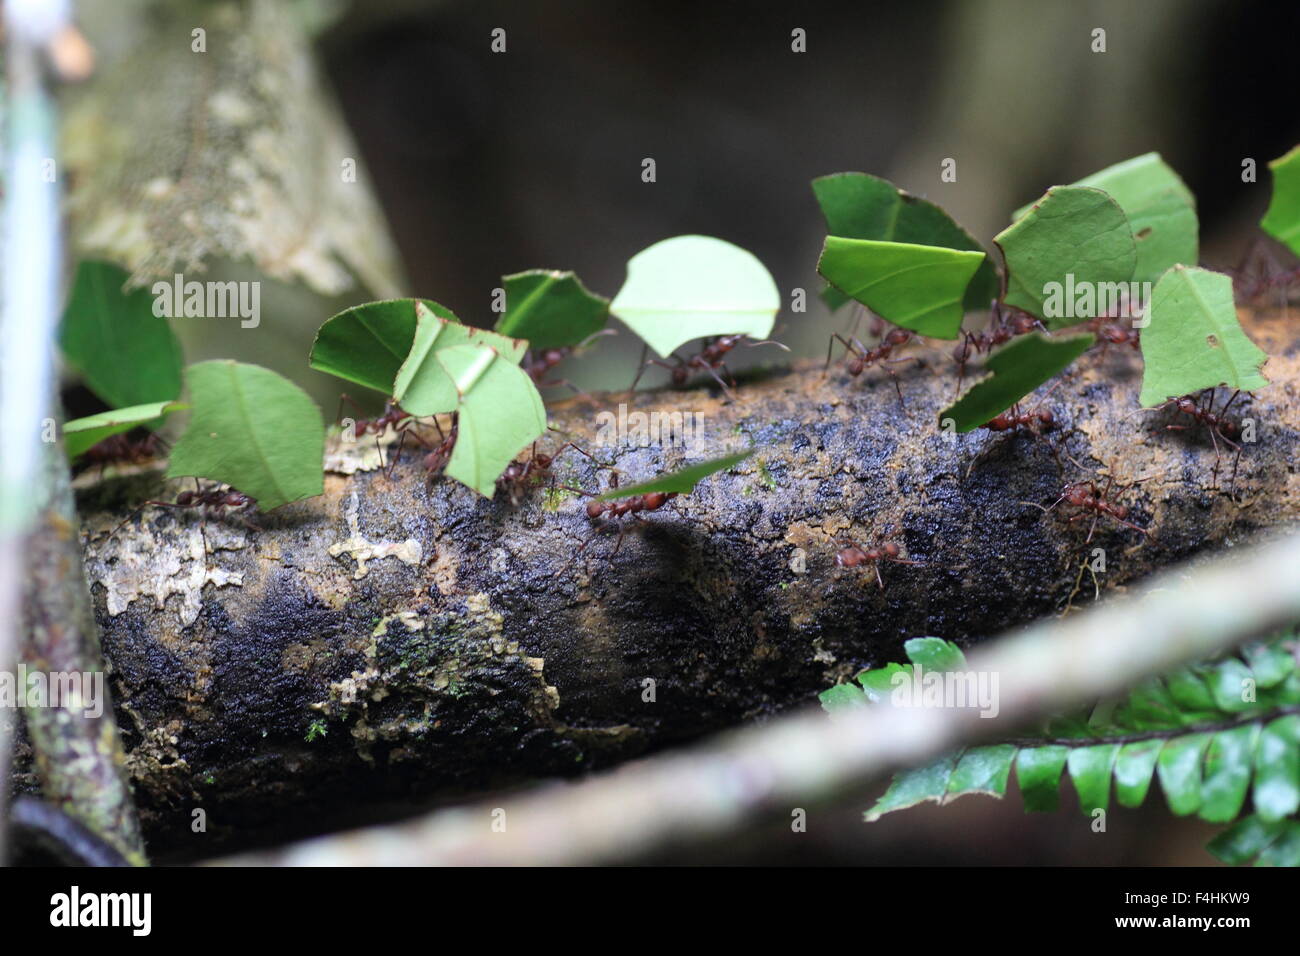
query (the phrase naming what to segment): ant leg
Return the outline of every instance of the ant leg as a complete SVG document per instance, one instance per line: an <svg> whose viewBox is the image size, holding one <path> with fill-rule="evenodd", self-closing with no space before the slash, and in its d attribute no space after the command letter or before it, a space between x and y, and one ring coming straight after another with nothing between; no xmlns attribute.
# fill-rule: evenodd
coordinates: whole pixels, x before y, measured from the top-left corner
<svg viewBox="0 0 1300 956"><path fill-rule="evenodd" d="M647 359L648 351L649 347L648 343L644 343L639 363L638 371L631 385L629 390L634 392L648 364Z"/></svg>
<svg viewBox="0 0 1300 956"><path fill-rule="evenodd" d="M878 582L879 589L883 592L884 588L883 579L880 572L879 561L877 560L872 563L873 569Z"/></svg>
<svg viewBox="0 0 1300 956"><path fill-rule="evenodd" d="M717 382L728 399L735 400L735 394L727 384L718 374L715 368L711 366L706 366L706 370L711 377Z"/></svg>

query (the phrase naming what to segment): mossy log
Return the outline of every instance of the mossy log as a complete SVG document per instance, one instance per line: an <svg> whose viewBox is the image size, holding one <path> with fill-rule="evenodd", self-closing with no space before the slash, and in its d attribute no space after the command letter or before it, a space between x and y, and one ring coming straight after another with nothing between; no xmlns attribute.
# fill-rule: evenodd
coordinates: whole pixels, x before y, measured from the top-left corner
<svg viewBox="0 0 1300 956"><path fill-rule="evenodd" d="M903 405L887 375L873 371L858 380L816 364L754 376L728 397L715 388L578 397L550 408L553 427L632 481L752 441L758 454L628 527L615 555L616 535L596 533L574 488L603 490L608 473L570 450L554 465L558 483L488 500L447 479L430 480L411 444L388 476L370 439L330 445L325 495L244 522L152 506L130 517L143 500L163 493L156 468L80 478L86 561L138 804L154 849L192 855L319 829L543 776L576 774L801 703L861 667L898 659L905 639L930 633L970 644L1125 586L1162 566L1294 524L1298 517L1296 335L1287 319L1250 320L1250 334L1273 355L1266 370L1275 383L1235 409L1255 423L1232 486L1233 452L1216 453L1205 429L1167 430L1177 412L1139 410L1137 356L1116 346L1084 356L1047 400L1059 426L1051 435L944 435L936 420L957 389L946 353L918 352L929 364L899 373ZM691 412L703 418L693 449L602 444L603 412L622 403L632 412ZM1065 504L1045 514L1065 483L1109 474L1137 532L1102 516L1093 535ZM871 567L838 568L836 540L895 540L914 564L882 563L882 589ZM191 835L194 809L206 811L207 836Z"/></svg>

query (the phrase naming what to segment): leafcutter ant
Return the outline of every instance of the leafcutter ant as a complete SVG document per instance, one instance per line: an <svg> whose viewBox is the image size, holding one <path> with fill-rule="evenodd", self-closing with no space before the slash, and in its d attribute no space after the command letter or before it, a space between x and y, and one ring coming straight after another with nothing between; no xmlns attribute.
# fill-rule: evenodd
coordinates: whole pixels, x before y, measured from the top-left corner
<svg viewBox="0 0 1300 956"><path fill-rule="evenodd" d="M168 446L165 440L155 433L147 432L138 436L133 436L129 433L121 433L109 436L87 449L81 454L80 461L87 469L98 466L100 479L106 467L110 465L141 465L160 457L160 453Z"/></svg>
<svg viewBox="0 0 1300 956"><path fill-rule="evenodd" d="M1240 425L1226 417L1228 410L1240 394L1240 390L1234 391L1218 412L1214 411L1215 389L1205 389L1197 399L1190 395L1170 399L1156 408L1172 408L1181 414L1189 416L1205 426L1210 435L1215 454L1215 462L1211 486L1217 489L1217 478L1221 457L1219 446L1220 440L1235 451L1231 484L1231 490L1235 492L1235 483L1242 447L1240 443L1241 433ZM1184 430L1192 426L1186 425L1170 424L1164 426L1166 430Z"/></svg>
<svg viewBox="0 0 1300 956"><path fill-rule="evenodd" d="M837 566L851 569L864 565L870 565L875 575L880 589L884 590L883 579L880 572L880 561L887 561L900 564L919 566L924 562L903 558L900 545L882 537L875 545L865 548L848 538L836 539L837 552L835 562Z"/></svg>
<svg viewBox="0 0 1300 956"><path fill-rule="evenodd" d="M915 337L911 331L896 326L885 331L881 339L875 346L868 348L855 337L846 338L839 333L833 333L829 343L825 368L829 368L833 348L836 341L844 345L846 352L846 372L855 379L870 367L880 367L891 376L901 405L903 398L897 376L889 365L915 361L922 366L924 362L918 357L913 356L894 358L893 353L911 343Z"/></svg>
<svg viewBox="0 0 1300 956"><path fill-rule="evenodd" d="M1067 519L1068 525L1092 517L1092 522L1085 544L1091 541L1100 518L1104 515L1118 523L1149 537L1149 530L1138 525L1129 520L1131 510L1129 506L1117 503L1110 498L1115 483L1112 475L1107 475L1104 487L1099 487L1095 480L1088 480L1066 484L1060 496L1049 506L1043 506L1034 502L1023 502L1049 513L1063 503L1079 510ZM1131 483L1128 487L1147 481L1156 476L1149 476Z"/></svg>
<svg viewBox="0 0 1300 956"><path fill-rule="evenodd" d="M975 332L962 332L962 342L954 347L951 354L959 369L958 390L963 383L966 366L973 356L986 353L1018 336L1037 330L1046 331L1042 322L1031 314L1009 307L996 300L991 304L989 325L985 329Z"/></svg>
<svg viewBox="0 0 1300 956"><path fill-rule="evenodd" d="M520 365L538 388L556 387L565 386L582 395L582 390L566 379L560 379L551 381L545 380L548 373L566 359L586 348L597 337L616 334L614 329L601 329L575 345L554 347L529 351Z"/></svg>
<svg viewBox="0 0 1300 956"><path fill-rule="evenodd" d="M603 521L581 545L570 560L556 574L563 573L585 550L595 536L613 526L617 527L618 536L610 559L617 555L626 531L626 526L622 520L613 521L609 519L621 519L629 515L639 522L643 522L642 513L660 510L678 496L679 492L649 492L624 498L601 501L597 493L566 486L568 490L593 499L585 507L587 517L593 521ZM618 471L611 471L608 490L616 490L619 486Z"/></svg>
<svg viewBox="0 0 1300 956"><path fill-rule="evenodd" d="M549 455L538 453L535 441L532 446L531 455L528 459L518 459L511 463L497 479L496 484L498 490L508 495L512 505L518 505L525 495L534 488L548 480L554 483L553 464L566 449L572 448L595 462L594 456L570 440Z"/></svg>
<svg viewBox="0 0 1300 956"><path fill-rule="evenodd" d="M1058 424L1055 414L1043 405L1055 389L1061 385L1064 379L1060 379L1042 397L1038 403L1027 411L1022 410L1018 402L978 428L995 433L1006 433L1025 432L1031 435L1034 439L1046 441L1059 467L1060 463L1055 446L1050 439L1046 438L1046 433L1055 430ZM967 479L976 462L992 447L991 443L972 459L966 473Z"/></svg>
<svg viewBox="0 0 1300 956"><path fill-rule="evenodd" d="M189 510L197 511L200 516L200 532L206 555L209 551L204 525L207 518L233 516L248 529L256 531L261 529L249 518L248 513L256 510L257 503L254 498L233 488L217 486L204 489L195 477L195 489L180 491L173 502L152 499L145 502L115 528L110 534L110 538L148 506L153 506L184 511Z"/></svg>
<svg viewBox="0 0 1300 956"><path fill-rule="evenodd" d="M774 345L788 352L788 347L773 340L745 341L750 337L744 334L733 334L708 338L699 352L686 358L674 355L671 362L653 358L645 360L647 346L643 348L641 366L631 387L634 391L646 368L653 364L670 370L672 384L676 387L684 387L693 373L703 371L710 375L719 385L728 397L734 397L732 391L735 386L734 378L724 362L727 354L742 343L750 347ZM719 370L725 374L730 384L719 375Z"/></svg>

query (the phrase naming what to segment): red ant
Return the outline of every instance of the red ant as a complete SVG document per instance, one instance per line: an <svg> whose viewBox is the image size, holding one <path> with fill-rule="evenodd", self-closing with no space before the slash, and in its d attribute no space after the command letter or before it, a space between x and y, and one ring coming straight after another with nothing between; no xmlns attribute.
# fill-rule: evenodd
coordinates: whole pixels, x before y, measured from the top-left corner
<svg viewBox="0 0 1300 956"><path fill-rule="evenodd" d="M602 518L615 519L630 515L639 522L644 521L641 512L658 511L678 496L679 492L649 492L620 499L589 501L585 508L587 517L594 522ZM607 523L598 527L583 543L571 559L556 574L563 573L584 551L596 535L611 526ZM610 556L611 560L618 552L627 528L620 520L617 524L618 536L614 549ZM618 471L611 471L608 489L613 490L619 487ZM566 486L568 490L595 499L599 497L596 493Z"/></svg>
<svg viewBox="0 0 1300 956"><path fill-rule="evenodd" d="M1300 277L1300 267L1283 267L1265 239L1257 239L1248 250L1236 268L1225 270L1233 275L1234 290L1243 302L1253 302L1269 289L1280 288L1283 292L1282 301L1285 306L1289 293L1289 289Z"/></svg>
<svg viewBox="0 0 1300 956"><path fill-rule="evenodd" d="M561 362L585 348L589 343L599 336L616 334L614 329L603 329L594 333L575 345L553 347L539 350L529 350L521 365L523 369L530 377L538 388L566 386L581 395L582 391L566 379L546 381L545 376Z"/></svg>
<svg viewBox="0 0 1300 956"><path fill-rule="evenodd" d="M698 353L688 358L673 355L672 362L656 359L645 360L646 346L642 349L643 362L631 388L635 389L648 365L657 365L671 370L671 381L676 388L685 386L693 372L706 371L730 398L735 384L734 378L725 364L725 358L728 353L750 337L745 334L732 334L709 338ZM746 343L748 347L775 345L789 352L788 347L771 340ZM719 369L727 374L731 388L718 373Z"/></svg>
<svg viewBox="0 0 1300 956"><path fill-rule="evenodd" d="M1235 450L1232 487L1235 492L1235 482L1242 448L1240 444L1241 429L1239 424L1226 418L1227 411L1239 395L1241 390L1234 391L1219 411L1215 413L1213 406L1215 395L1214 389L1206 389L1198 399L1189 395L1170 399L1156 408L1172 408L1204 424L1209 432L1215 451L1215 464L1213 472L1213 487L1217 487L1217 478L1220 462L1219 439ZM1185 430L1189 425L1165 425L1165 430ZM1206 401L1205 406L1200 405L1202 400Z"/></svg>
<svg viewBox="0 0 1300 956"><path fill-rule="evenodd" d="M357 439L369 434L374 434L381 467L384 463L384 454L378 438L390 427L402 434L393 462L400 456L402 444L406 436L409 424L415 421L414 417L399 406L392 398L386 400L383 413L375 417L355 420L352 425L352 438ZM340 397L336 421L340 420L344 401L356 408L360 407L344 392ZM391 472L392 463L387 468Z"/></svg>
<svg viewBox="0 0 1300 956"><path fill-rule="evenodd" d="M828 348L826 367L828 369L834 344L837 340L846 347L846 371L852 377L856 377L872 366L880 366L892 377L901 405L903 398L897 376L887 365L913 361L923 365L923 361L916 356L897 358L892 357L895 350L903 348L915 339L914 333L905 329L894 327L887 331L874 347L868 348L854 337L846 338L839 333L833 333Z"/></svg>
<svg viewBox="0 0 1300 956"><path fill-rule="evenodd" d="M1085 543L1091 541L1101 516L1106 515L1121 524L1149 537L1149 531L1129 520L1130 510L1129 506L1115 503L1109 499L1113 484L1113 476L1108 475L1104 488L1099 488L1094 479L1067 484L1058 498L1052 505L1045 507L1033 502L1021 502L1040 508L1046 513L1063 503L1081 510L1066 521L1070 524L1092 515L1092 523ZM1149 480L1153 475L1131 483L1136 484Z"/></svg>
<svg viewBox="0 0 1300 956"><path fill-rule="evenodd" d="M430 481L436 475L441 473L448 463L454 450L458 435L458 414L453 413L449 431L444 434L435 417L434 423L439 433L440 442L432 447L417 436L417 440L421 442L425 448L430 449L423 458L422 463L428 474ZM395 454L393 466L399 457ZM398 452L400 456L400 441Z"/></svg>
<svg viewBox="0 0 1300 956"><path fill-rule="evenodd" d="M1095 318L1084 324L1088 329L1098 336L1100 340L1100 347L1104 351L1111 345L1128 345L1134 349L1140 349L1140 329L1116 320L1118 316L1108 315Z"/></svg>
<svg viewBox="0 0 1300 956"><path fill-rule="evenodd" d="M121 433L109 436L84 451L80 457L81 462L88 468L98 465L101 479L105 468L111 464L140 465L160 457L160 451L165 448L167 443L158 435L150 431L137 437L133 437L128 433Z"/></svg>
<svg viewBox="0 0 1300 956"><path fill-rule="evenodd" d="M553 463L567 448L572 448L594 461L593 456L572 441L566 442L550 455L538 453L534 441L531 456L528 460L519 459L511 463L497 479L496 484L498 490L508 493L512 504L517 506L525 494L549 477L553 484L554 476L551 470Z"/></svg>
<svg viewBox="0 0 1300 956"><path fill-rule="evenodd" d="M978 332L963 332L963 341L953 348L951 354L959 369L958 389L962 385L967 364L974 355L986 353L1018 336L1035 330L1046 331L1042 322L1031 314L1009 307L995 300L990 308L990 321L988 327Z"/></svg>
<svg viewBox="0 0 1300 956"><path fill-rule="evenodd" d="M149 499L118 525L109 536L110 538L149 505L180 510L198 510L202 520L225 515L235 515L250 530L261 530L247 516L247 512L256 509L257 503L254 498L235 489L217 486L204 490L195 477L195 491L185 490L178 493L174 502ZM200 530L206 555L209 551L205 531L201 523Z"/></svg>
<svg viewBox="0 0 1300 956"><path fill-rule="evenodd" d="M1036 439L1043 439L1046 433L1054 430L1058 424L1054 414L1049 408L1044 408L1043 404L1047 399L1065 380L1060 378L1043 396L1036 406L1024 412L1018 402L979 427L990 432L999 433L1022 431L1027 432ZM967 478L979 458L989 449L987 448L970 461L966 474ZM1048 440L1048 446L1059 466L1059 457L1053 444Z"/></svg>
<svg viewBox="0 0 1300 956"><path fill-rule="evenodd" d="M875 545L865 549L847 537L836 540L836 545L839 549L835 558L836 566L848 568L855 568L865 564L871 564L880 589L885 590L879 566L881 561L889 561L895 563L919 566L924 563L901 557L901 547L893 541L880 541Z"/></svg>

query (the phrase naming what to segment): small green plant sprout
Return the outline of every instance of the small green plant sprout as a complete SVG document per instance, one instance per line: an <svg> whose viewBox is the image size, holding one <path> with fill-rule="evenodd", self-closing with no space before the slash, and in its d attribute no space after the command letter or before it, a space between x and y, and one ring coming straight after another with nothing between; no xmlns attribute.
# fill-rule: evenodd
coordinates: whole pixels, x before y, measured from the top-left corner
<svg viewBox="0 0 1300 956"><path fill-rule="evenodd" d="M1007 268L1007 288L1004 302L1040 318L1050 330L1060 329L1098 317L1094 309L1074 309L1074 300L1067 290L1113 288L1131 281L1138 256L1129 220L1117 202L1100 189L1076 186L1059 186L1052 189L1022 217L993 239L1003 252Z"/></svg>
<svg viewBox="0 0 1300 956"><path fill-rule="evenodd" d="M984 253L983 246L937 205L909 194L882 178L859 172L845 172L820 177L812 181L812 189L825 219L828 235L842 238L937 247L945 249ZM979 264L964 293L962 305L964 311L983 309L999 294L999 280L991 262L986 257ZM832 310L838 309L851 297L833 284L823 289L822 298Z"/></svg>
<svg viewBox="0 0 1300 956"><path fill-rule="evenodd" d="M609 309L662 358L668 358L680 345L698 338L727 335L744 335L764 340L771 332L781 299L771 274L753 254L719 238L697 235L684 235L661 241L639 252L628 262L628 277Z"/></svg>
<svg viewBox="0 0 1300 956"><path fill-rule="evenodd" d="M531 270L502 277L506 298L506 310L494 328L501 335L528 341L530 348L540 350L573 348L600 333L607 323L610 305L609 300L589 291L572 271Z"/></svg>
<svg viewBox="0 0 1300 956"><path fill-rule="evenodd" d="M1260 223L1261 228L1270 236L1287 246L1294 253L1300 256L1300 146L1297 146L1281 157L1270 162L1269 167L1273 176L1273 190L1268 208Z"/></svg>
<svg viewBox="0 0 1300 956"><path fill-rule="evenodd" d="M1075 187L1092 187L1102 190L1119 205L1126 216L1135 242L1136 258L1131 280L1138 282L1154 282L1169 268L1177 264L1196 265L1198 258L1198 223L1193 195L1179 176L1155 151L1113 165L1071 184ZM1012 220L1019 220L1033 209L1032 203L1016 211Z"/></svg>
<svg viewBox="0 0 1300 956"><path fill-rule="evenodd" d="M166 474L168 478L192 476L226 484L257 501L261 509L267 511L296 500L323 493L324 430L318 407L303 390L274 372L255 365L217 360L189 365L185 374L192 410L186 429L174 446Z"/></svg>
<svg viewBox="0 0 1300 956"><path fill-rule="evenodd" d="M438 360L439 353L446 349L469 344L486 346L510 363L517 365L527 350L528 342L489 331L469 327L442 317L420 303L416 303L417 326L409 352L389 386L392 396L405 412L415 417L423 417L455 411L462 401L455 384Z"/></svg>
<svg viewBox="0 0 1300 956"><path fill-rule="evenodd" d="M322 719L315 719L309 725L304 739L308 743L312 743L328 735L328 727L326 721Z"/></svg>
<svg viewBox="0 0 1300 956"><path fill-rule="evenodd" d="M459 432L444 473L489 498L494 495L497 481L517 455L546 431L546 415L540 394L530 377L509 357L486 345L464 344L435 351L435 356L445 375L452 383L458 397L456 410Z"/></svg>
<svg viewBox="0 0 1300 956"><path fill-rule="evenodd" d="M87 387L108 406L123 410L150 403L174 400L181 394L183 353L166 317L155 315L153 296L144 288L124 292L130 277L125 270L106 262L87 260L79 263L59 331L60 347L69 364L81 374Z"/></svg>
<svg viewBox="0 0 1300 956"><path fill-rule="evenodd" d="M714 474L734 467L754 454L756 447L751 447L745 450L684 467L680 469L634 485L613 488L594 498L598 502L611 501L653 493L680 494L690 494L701 480Z"/></svg>
<svg viewBox="0 0 1300 956"><path fill-rule="evenodd" d="M1148 310L1149 323L1139 340L1145 366L1139 403L1150 408L1174 398L1222 385L1247 392L1269 384L1260 369L1268 356L1248 338L1240 325L1234 303L1232 281L1228 276L1200 268L1178 265L1169 269L1156 284Z"/></svg>
<svg viewBox="0 0 1300 956"><path fill-rule="evenodd" d="M173 412L187 409L189 405L172 401L163 401L144 404L100 413L68 421L63 428L65 451L70 459L81 457L91 448L106 439L138 427L149 426Z"/></svg>
<svg viewBox="0 0 1300 956"><path fill-rule="evenodd" d="M1253 812L1210 844L1209 850L1229 863L1256 858L1275 865L1300 865L1300 717L1300 667L1290 649L1294 633L1242 646L1239 653L1144 681L1122 697L1101 701L1088 712L1058 716L1024 737L947 753L927 766L899 773L865 817L866 821L928 801L945 804L970 793L1004 796L1013 766L1027 812L1057 811L1061 776L1069 773L1085 816L1108 808L1112 784L1120 806L1131 808L1143 804L1154 780L1158 780L1172 814L1223 824L1238 820L1249 796ZM847 708L891 704L907 706L991 706L957 646L925 637L904 644L910 663L861 672L852 683L840 684L820 694L823 707L833 715Z"/></svg>
<svg viewBox="0 0 1300 956"><path fill-rule="evenodd" d="M986 253L914 244L827 236L818 264L819 273L847 296L865 305L883 318L903 328L932 338L955 339L960 335L966 290L986 258Z"/></svg>
<svg viewBox="0 0 1300 956"><path fill-rule="evenodd" d="M939 413L940 427L949 427L960 433L969 432L985 424L1060 373L1080 355L1095 343L1095 337L1089 333L1057 338L1033 333L1017 338L991 355L986 364L989 375L974 383L954 404Z"/></svg>

